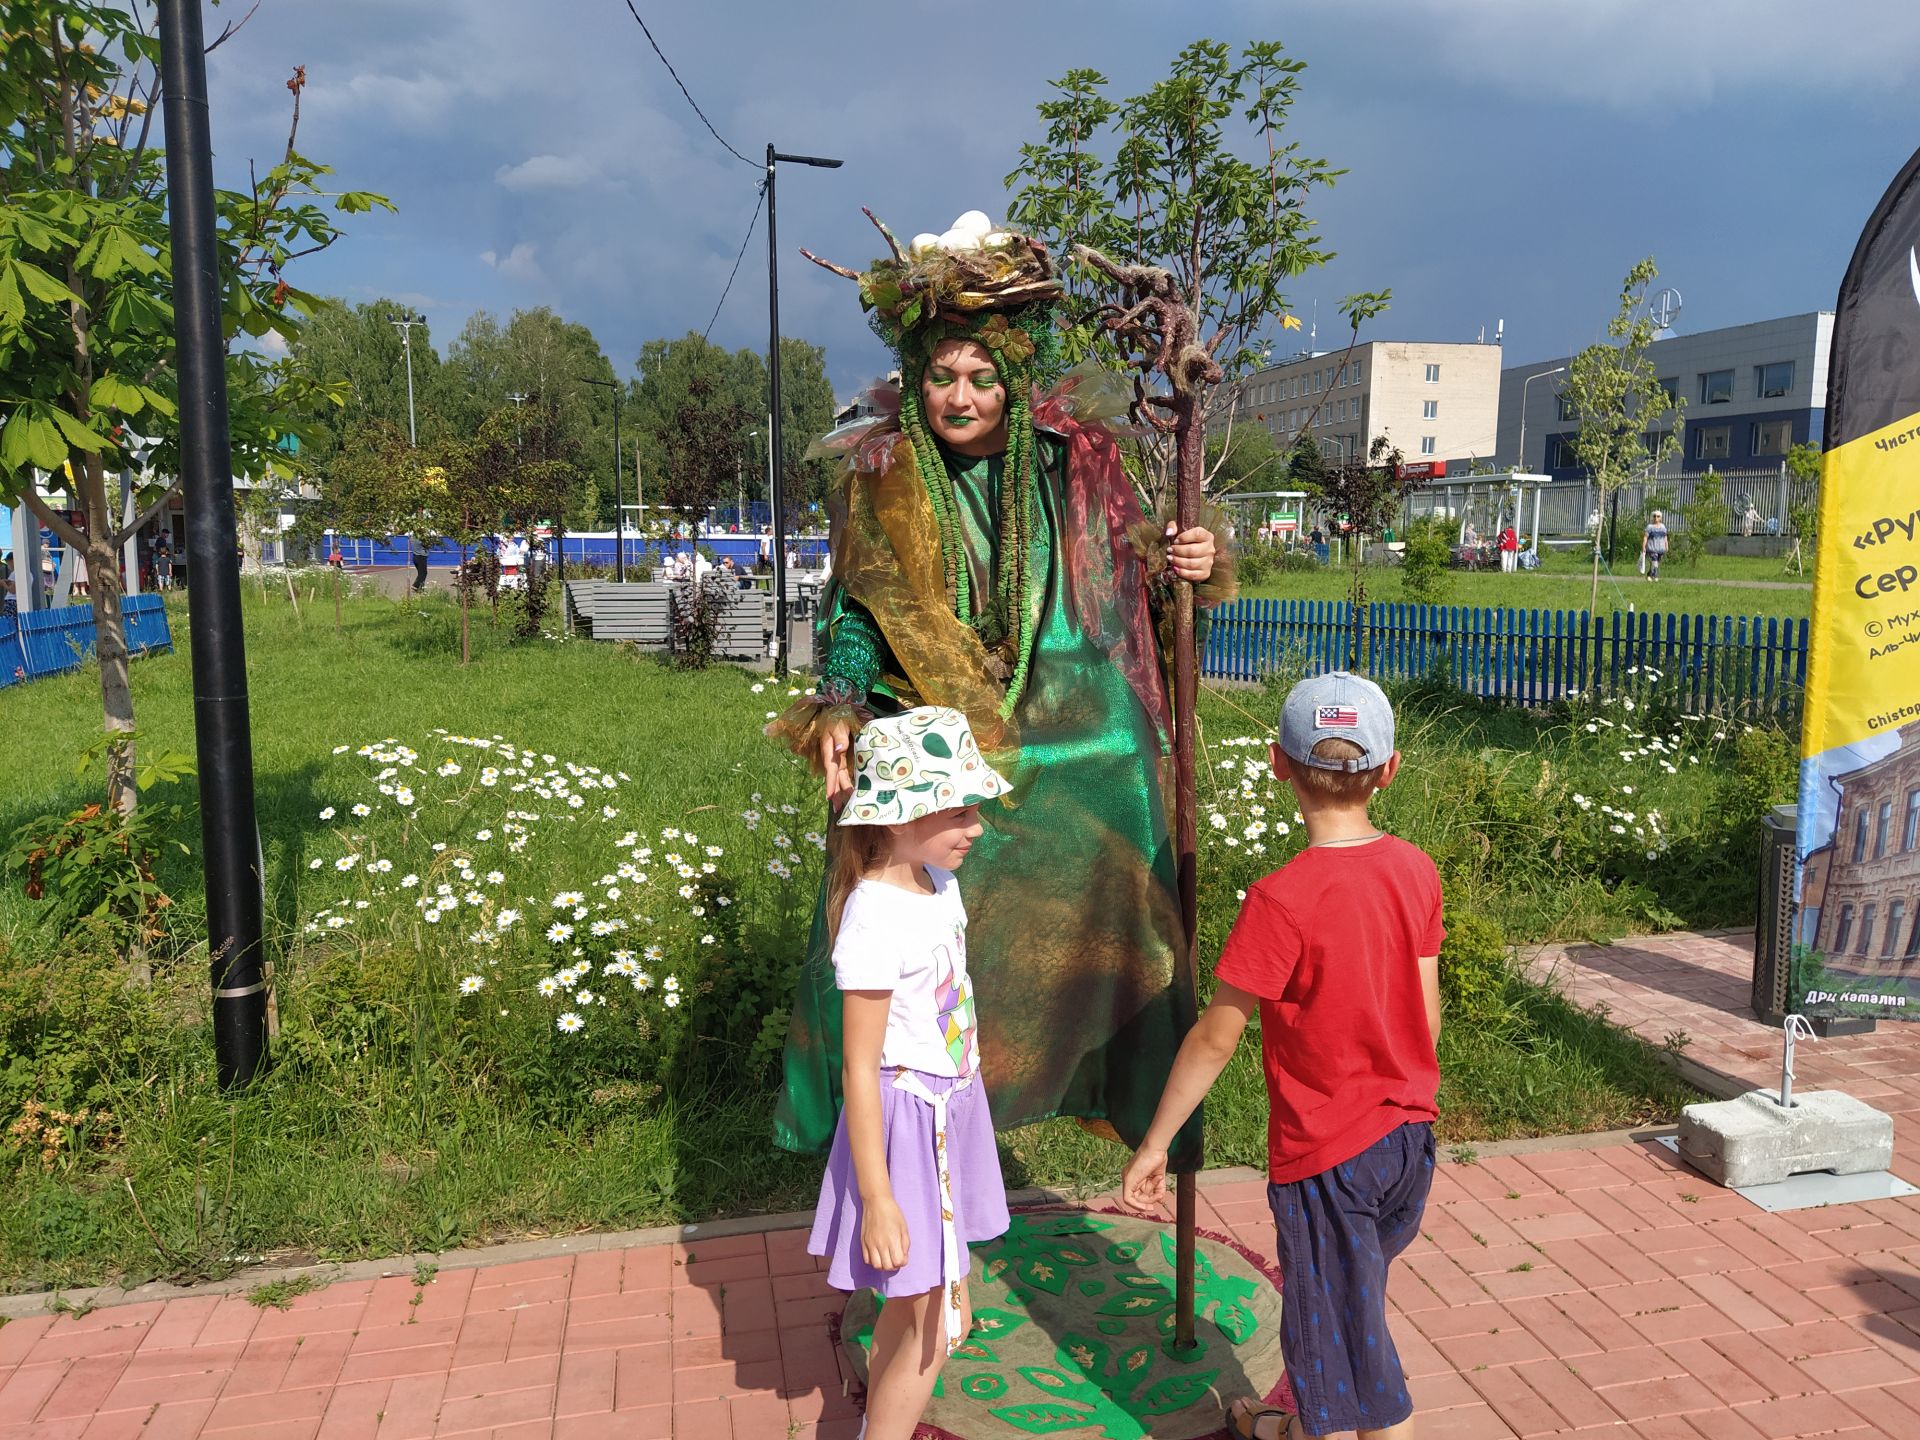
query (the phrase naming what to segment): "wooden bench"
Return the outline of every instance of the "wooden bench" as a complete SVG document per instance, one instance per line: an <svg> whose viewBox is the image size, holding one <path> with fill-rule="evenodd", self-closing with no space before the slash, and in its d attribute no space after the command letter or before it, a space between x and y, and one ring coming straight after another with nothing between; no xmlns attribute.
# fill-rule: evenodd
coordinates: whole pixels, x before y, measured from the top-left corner
<svg viewBox="0 0 1920 1440"><path fill-rule="evenodd" d="M596 601L601 591L611 588L610 582L593 580L567 581L562 588L566 622L570 627L591 633Z"/></svg>
<svg viewBox="0 0 1920 1440"><path fill-rule="evenodd" d="M714 655L721 658L745 660L761 659L767 654L767 645L772 626L772 597L751 591L742 591L723 617L715 640Z"/></svg>
<svg viewBox="0 0 1920 1440"><path fill-rule="evenodd" d="M584 617L589 635L596 640L629 641L646 648L669 648L671 641L670 587L663 583L627 583L597 581L569 583L570 603L577 614ZM584 593L576 600L571 594L577 587Z"/></svg>

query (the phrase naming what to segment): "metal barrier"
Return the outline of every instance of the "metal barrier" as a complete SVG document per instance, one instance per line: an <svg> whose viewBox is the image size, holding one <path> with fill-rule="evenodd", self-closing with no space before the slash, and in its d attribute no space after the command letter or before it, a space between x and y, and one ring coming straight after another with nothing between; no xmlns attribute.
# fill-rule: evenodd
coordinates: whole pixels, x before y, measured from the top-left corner
<svg viewBox="0 0 1920 1440"><path fill-rule="evenodd" d="M96 634L91 605L82 603L0 619L0 687L80 667L95 648ZM155 593L124 597L122 606L128 651L132 658L173 647L163 598Z"/></svg>

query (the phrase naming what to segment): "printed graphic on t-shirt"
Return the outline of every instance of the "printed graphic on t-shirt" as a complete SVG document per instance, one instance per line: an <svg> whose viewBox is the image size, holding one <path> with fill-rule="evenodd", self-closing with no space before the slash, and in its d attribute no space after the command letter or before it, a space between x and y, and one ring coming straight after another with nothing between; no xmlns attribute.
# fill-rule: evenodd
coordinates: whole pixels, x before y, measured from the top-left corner
<svg viewBox="0 0 1920 1440"><path fill-rule="evenodd" d="M977 1026L975 1005L968 980L955 961L953 950L942 944L934 952L939 977L936 994L937 1006L937 1021L941 1028L941 1039L960 1076L973 1073L977 1060ZM963 932L956 926L954 945L964 953Z"/></svg>

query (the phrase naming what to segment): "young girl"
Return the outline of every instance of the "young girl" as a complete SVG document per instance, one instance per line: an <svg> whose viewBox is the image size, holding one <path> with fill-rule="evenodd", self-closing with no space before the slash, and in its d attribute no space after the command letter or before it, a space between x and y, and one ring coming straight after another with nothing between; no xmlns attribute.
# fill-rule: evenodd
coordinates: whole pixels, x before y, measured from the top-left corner
<svg viewBox="0 0 1920 1440"><path fill-rule="evenodd" d="M987 1100L978 1077L975 1009L965 959L966 918L954 874L981 829L978 807L1010 787L982 758L964 716L954 709L927 707L871 721L852 742L853 790L835 826L826 910L836 982L842 996L843 1107L829 1158L808 1250L829 1259L828 1282L838 1289L872 1288L885 1297L870 1351L865 1440L907 1440L919 1422L944 1361L970 1329L967 1246L1002 1234L1009 1223Z"/></svg>

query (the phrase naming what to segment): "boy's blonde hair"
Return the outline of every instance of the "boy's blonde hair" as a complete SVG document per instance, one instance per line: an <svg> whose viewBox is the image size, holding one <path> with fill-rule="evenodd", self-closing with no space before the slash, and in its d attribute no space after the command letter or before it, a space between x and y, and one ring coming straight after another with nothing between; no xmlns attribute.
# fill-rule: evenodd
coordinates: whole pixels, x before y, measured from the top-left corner
<svg viewBox="0 0 1920 1440"><path fill-rule="evenodd" d="M1364 804L1379 787L1385 765L1358 772L1326 769L1295 762L1289 764L1289 773L1294 786L1326 802L1343 805ZM1348 761L1364 758L1366 750L1352 741L1336 737L1319 739L1310 753L1321 760Z"/></svg>

